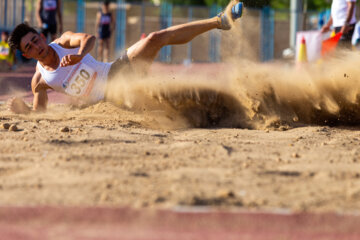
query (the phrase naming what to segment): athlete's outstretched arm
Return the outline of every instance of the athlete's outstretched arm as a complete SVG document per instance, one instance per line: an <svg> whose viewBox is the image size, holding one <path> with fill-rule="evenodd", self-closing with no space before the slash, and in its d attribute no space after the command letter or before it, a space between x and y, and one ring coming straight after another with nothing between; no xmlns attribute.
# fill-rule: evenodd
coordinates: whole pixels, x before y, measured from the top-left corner
<svg viewBox="0 0 360 240"><path fill-rule="evenodd" d="M48 100L47 89L51 89L45 82L42 78L40 72L38 71L37 70L33 77L31 85L33 94L34 95L33 102L33 110L43 112L41 111L46 111L47 107Z"/></svg>
<svg viewBox="0 0 360 240"><path fill-rule="evenodd" d="M63 67L76 64L76 63L80 62L82 58L92 50L95 44L96 39L95 36L89 34L83 33L74 33L70 31L67 31L59 38L55 40L55 42L64 48L79 48L78 53L74 55L67 55L63 57L60 63L60 66Z"/></svg>
<svg viewBox="0 0 360 240"><path fill-rule="evenodd" d="M20 114L27 114L31 112L31 111L40 112L46 111L47 105L48 100L47 89L51 89L45 82L41 77L41 76L40 72L36 71L32 79L31 85L33 94L34 95L33 102L33 108L29 107L21 98L16 97L9 100L8 105L9 110L10 110L15 113Z"/></svg>

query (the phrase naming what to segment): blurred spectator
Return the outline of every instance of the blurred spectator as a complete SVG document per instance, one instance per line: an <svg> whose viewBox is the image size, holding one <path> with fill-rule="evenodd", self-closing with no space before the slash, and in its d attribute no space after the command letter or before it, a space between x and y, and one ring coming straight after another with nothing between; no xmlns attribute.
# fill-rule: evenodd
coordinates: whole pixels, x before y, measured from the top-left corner
<svg viewBox="0 0 360 240"><path fill-rule="evenodd" d="M322 27L321 32L326 32L330 31L330 27L333 26L336 33L342 32L342 36L339 43L338 47L343 47L351 49L351 41L356 21L355 12L355 8L356 0L333 0L331 8L331 16L328 22Z"/></svg>
<svg viewBox="0 0 360 240"><path fill-rule="evenodd" d="M56 40L57 28L59 24L59 33L61 34L63 30L63 24L61 10L61 0L37 0L37 7L36 16L38 24L38 26L41 30L41 33L47 38L50 33L51 41ZM58 25L56 16L58 16L59 23Z"/></svg>
<svg viewBox="0 0 360 240"><path fill-rule="evenodd" d="M115 29L115 22L109 8L110 1L109 0L105 0L102 5L101 9L102 10L97 13L96 20L95 29L96 27L96 38L97 36L99 42L98 51L98 60L101 61L108 62L109 60L109 51L110 39L112 31Z"/></svg>
<svg viewBox="0 0 360 240"><path fill-rule="evenodd" d="M15 61L15 55L14 50L12 50L9 46L8 42L9 32L5 31L4 30L1 34L0 49L0 61L1 69L3 69L4 68L9 70L14 68L16 62Z"/></svg>

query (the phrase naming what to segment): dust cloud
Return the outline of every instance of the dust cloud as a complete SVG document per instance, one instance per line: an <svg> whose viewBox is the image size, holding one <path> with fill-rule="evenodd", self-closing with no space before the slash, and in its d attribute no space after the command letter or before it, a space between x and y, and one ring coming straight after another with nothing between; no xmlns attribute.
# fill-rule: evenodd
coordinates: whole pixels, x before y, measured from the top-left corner
<svg viewBox="0 0 360 240"><path fill-rule="evenodd" d="M221 127L259 129L283 129L306 125L358 125L360 121L359 99L360 89L360 69L353 64L360 61L360 54L353 52L347 52L338 57L318 64L296 67L276 63L264 64L238 60L232 60L223 71L220 77L212 78L204 73L179 76L174 81L168 74L150 74L147 78L138 79L119 76L119 80L113 81L108 94L109 99L117 104L130 110L140 112L154 116L160 120L162 127L176 128L197 127Z"/></svg>

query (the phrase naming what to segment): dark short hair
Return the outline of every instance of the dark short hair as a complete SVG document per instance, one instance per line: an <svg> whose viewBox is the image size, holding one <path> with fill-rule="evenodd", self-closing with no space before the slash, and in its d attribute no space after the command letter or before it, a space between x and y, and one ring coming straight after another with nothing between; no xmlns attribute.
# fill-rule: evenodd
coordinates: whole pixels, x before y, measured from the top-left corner
<svg viewBox="0 0 360 240"><path fill-rule="evenodd" d="M32 32L38 34L38 33L35 29L24 23L17 25L16 27L11 33L9 37L8 42L9 46L14 50L18 49L21 50L20 47L21 40L24 36L30 32Z"/></svg>
<svg viewBox="0 0 360 240"><path fill-rule="evenodd" d="M9 34L9 32L8 31L4 31L0 34L4 34L8 36Z"/></svg>
<svg viewBox="0 0 360 240"><path fill-rule="evenodd" d="M104 0L103 3L105 6L109 6L110 2L110 0Z"/></svg>

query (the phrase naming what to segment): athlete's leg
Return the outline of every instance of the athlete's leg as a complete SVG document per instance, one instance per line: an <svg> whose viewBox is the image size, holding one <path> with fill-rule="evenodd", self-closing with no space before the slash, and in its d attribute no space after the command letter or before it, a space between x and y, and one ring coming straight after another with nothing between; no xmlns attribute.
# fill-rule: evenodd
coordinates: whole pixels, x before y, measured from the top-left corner
<svg viewBox="0 0 360 240"><path fill-rule="evenodd" d="M57 37L57 24L50 24L52 25L48 25L50 35L51 39L51 42L55 40Z"/></svg>
<svg viewBox="0 0 360 240"><path fill-rule="evenodd" d="M103 39L99 39L98 46L98 50L97 48L98 52L98 57L97 57L99 61L103 61L103 47L104 43Z"/></svg>
<svg viewBox="0 0 360 240"><path fill-rule="evenodd" d="M137 61L141 61L152 62L155 58L160 49L164 46L169 45L182 44L186 43L190 41L195 37L205 32L218 27L219 25L217 17L215 17L210 19L192 22L190 23L174 26L163 30L151 33L145 38L139 41L130 47L127 52L130 62L134 65Z"/></svg>
<svg viewBox="0 0 360 240"><path fill-rule="evenodd" d="M108 62L109 58L109 46L110 38L107 38L103 40L104 44L103 50L104 52L104 60L102 61L107 62Z"/></svg>
<svg viewBox="0 0 360 240"><path fill-rule="evenodd" d="M185 44L190 41L197 36L203 33L213 29L219 28L223 28L223 14L209 19L191 22L189 23L173 26L169 28L159 31L155 32L149 34L146 38L139 41L130 47L127 52L128 57L130 62L132 66L135 71L146 71L155 58L161 48L167 45ZM231 17L231 8L237 4L239 0L232 0L229 4L225 11L226 14ZM242 11L242 4L240 9L236 11ZM235 21L235 19L241 16L241 13L238 17L233 17Z"/></svg>

